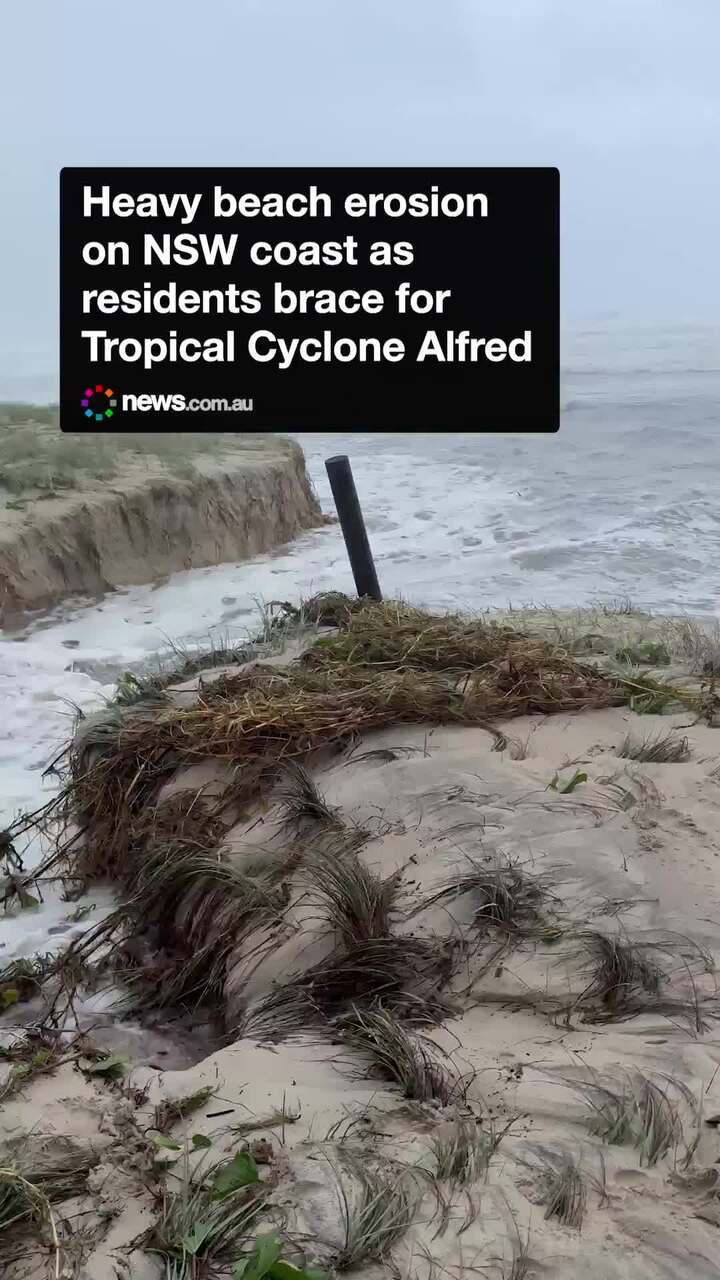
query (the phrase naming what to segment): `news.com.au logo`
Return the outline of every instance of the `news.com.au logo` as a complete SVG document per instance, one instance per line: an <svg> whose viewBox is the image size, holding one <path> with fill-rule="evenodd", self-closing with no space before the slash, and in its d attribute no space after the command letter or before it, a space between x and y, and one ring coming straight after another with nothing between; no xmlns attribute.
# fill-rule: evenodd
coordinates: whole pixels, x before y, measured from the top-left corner
<svg viewBox="0 0 720 1280"><path fill-rule="evenodd" d="M97 384L92 387L87 387L79 401L85 417L100 422L112 418L118 405L116 394L111 388L104 388L102 384Z"/></svg>
<svg viewBox="0 0 720 1280"><path fill-rule="evenodd" d="M156 413L209 414L251 413L255 410L253 397L241 396L230 399L226 397L187 398L184 393L124 394L120 397L117 392L98 383L94 387L88 387L79 401L84 417L105 424L121 407L124 415L130 413Z"/></svg>

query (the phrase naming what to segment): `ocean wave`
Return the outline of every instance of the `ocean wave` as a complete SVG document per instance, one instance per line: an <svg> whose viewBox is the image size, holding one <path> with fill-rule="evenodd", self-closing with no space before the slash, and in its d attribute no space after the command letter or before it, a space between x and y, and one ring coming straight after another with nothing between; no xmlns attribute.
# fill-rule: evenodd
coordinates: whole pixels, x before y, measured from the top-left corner
<svg viewBox="0 0 720 1280"><path fill-rule="evenodd" d="M661 365L656 365L629 367L613 367L602 365L563 366L562 372L564 377L601 377L611 379L620 379L646 376L659 377L710 376L720 374L720 368L713 366L698 367L678 365L667 367L667 361Z"/></svg>

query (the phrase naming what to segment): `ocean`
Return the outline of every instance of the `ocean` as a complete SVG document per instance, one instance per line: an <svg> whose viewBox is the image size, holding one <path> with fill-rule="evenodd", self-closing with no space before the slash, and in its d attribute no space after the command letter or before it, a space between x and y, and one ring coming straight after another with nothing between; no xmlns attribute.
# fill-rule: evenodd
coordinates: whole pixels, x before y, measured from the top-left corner
<svg viewBox="0 0 720 1280"><path fill-rule="evenodd" d="M533 604L561 607L624 598L657 612L720 616L720 579L713 569L720 550L718 435L720 428L720 325L649 326L627 330L608 320L565 337L562 430L555 436L299 435L324 509L333 510L323 460L336 452L350 455L383 591L435 607L479 610L494 606ZM177 574L161 587L137 587L117 592L98 603L71 602L0 640L0 704L4 709L0 751L1 825L7 825L19 811L35 808L52 794L52 782L42 780L42 771L69 733L76 705L86 710L103 704L122 670L147 666L172 643L204 643L212 636L239 638L257 629L258 601L289 600L330 588L353 590L340 529L335 524L309 533L290 546L247 562ZM45 948L56 935L66 941L66 907L51 890L41 909L0 921L0 960ZM41 397L48 380L30 374L24 384L26 398ZM0 376L0 399L10 397L10 384ZM28 865L41 856L38 845L27 849Z"/></svg>

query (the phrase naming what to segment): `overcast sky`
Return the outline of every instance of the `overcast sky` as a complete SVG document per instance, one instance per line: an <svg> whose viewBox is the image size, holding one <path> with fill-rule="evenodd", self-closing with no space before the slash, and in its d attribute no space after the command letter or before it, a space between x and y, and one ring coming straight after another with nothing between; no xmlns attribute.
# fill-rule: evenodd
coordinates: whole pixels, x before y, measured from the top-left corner
<svg viewBox="0 0 720 1280"><path fill-rule="evenodd" d="M0 205L0 368L54 359L56 324L57 181L61 165L140 164L552 164L561 168L564 320L618 311L622 318L716 318L720 300L720 0L399 0L4 0L1 28L3 39Z"/></svg>

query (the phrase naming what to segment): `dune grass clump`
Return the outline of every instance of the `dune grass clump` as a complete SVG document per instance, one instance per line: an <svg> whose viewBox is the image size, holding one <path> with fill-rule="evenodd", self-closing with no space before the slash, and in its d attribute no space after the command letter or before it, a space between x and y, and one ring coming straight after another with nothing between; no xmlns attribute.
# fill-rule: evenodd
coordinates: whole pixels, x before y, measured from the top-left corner
<svg viewBox="0 0 720 1280"><path fill-rule="evenodd" d="M381 879L361 862L356 853L354 840L345 841L340 839L324 845L308 859L307 872L312 892L339 940L348 950L365 943L390 937L394 907L401 881L400 872Z"/></svg>
<svg viewBox="0 0 720 1280"><path fill-rule="evenodd" d="M349 1188L340 1172L335 1170L339 1205L344 1234L344 1243L334 1260L335 1269L339 1272L350 1270L368 1262L382 1262L394 1244L398 1242L412 1224L422 1200L422 1189L407 1171L401 1173L393 1165L374 1167L346 1155L345 1165L353 1180Z"/></svg>
<svg viewBox="0 0 720 1280"><path fill-rule="evenodd" d="M541 924L543 907L549 895L547 886L542 878L528 875L521 864L501 856L481 861L466 855L467 870L459 870L425 898L416 910L416 913L441 903L446 904L470 894L475 908L474 923L480 929L495 929L514 935L531 933Z"/></svg>
<svg viewBox="0 0 720 1280"><path fill-rule="evenodd" d="M341 829L343 824L336 810L329 807L309 771L297 761L291 760L286 765L279 785L275 790L275 798L280 802L285 823L298 835L306 834L310 828L315 831L324 830Z"/></svg>
<svg viewBox="0 0 720 1280"><path fill-rule="evenodd" d="M335 1024L345 1045L370 1060L372 1073L380 1079L399 1085L405 1098L422 1103L437 1100L443 1105L463 1100L469 1081L464 1081L440 1059L439 1050L425 1038L416 1034L411 1035L393 1013L380 1005L366 1010L355 1008Z"/></svg>
<svg viewBox="0 0 720 1280"><path fill-rule="evenodd" d="M655 667L669 665L671 659L668 647L661 641L656 641L648 639L641 640L617 649L614 657L620 662L632 666L645 665Z"/></svg>
<svg viewBox="0 0 720 1280"><path fill-rule="evenodd" d="M720 674L720 626L717 619L701 623L691 618L669 620L668 627L673 647L690 666L693 673L712 677Z"/></svg>
<svg viewBox="0 0 720 1280"><path fill-rule="evenodd" d="M558 1150L537 1144L528 1144L533 1158L517 1157L521 1164L528 1168L533 1176L537 1198L545 1208L544 1219L557 1218L563 1225L577 1230L581 1229L587 1206L588 1176L583 1170L580 1157L564 1149ZM603 1168L603 1177L599 1179L593 1175L592 1180L602 1201L605 1197Z"/></svg>
<svg viewBox="0 0 720 1280"><path fill-rule="evenodd" d="M684 1168L689 1163L697 1143L696 1137L686 1143L685 1129L680 1112L680 1103L684 1102L692 1107L697 1128L699 1121L699 1107L689 1090L678 1081L668 1077L658 1084L639 1071L619 1073L618 1084L596 1078L573 1085L591 1106L587 1122L590 1132L608 1144L632 1146L638 1151L641 1165L651 1167L671 1151L676 1153L685 1144ZM671 1096L672 1089L680 1101Z"/></svg>
<svg viewBox="0 0 720 1280"><path fill-rule="evenodd" d="M491 1158L497 1150L504 1135L492 1126L484 1128L475 1117L458 1112L449 1131L431 1138L430 1147L433 1163L433 1175L436 1179L460 1186L478 1181L486 1176Z"/></svg>
<svg viewBox="0 0 720 1280"><path fill-rule="evenodd" d="M354 1006L382 1004L408 1023L419 1025L435 1024L452 1011L453 1005L443 996L442 989L452 975L458 962L459 952L456 943L409 937L389 937L365 942L346 950L340 950L318 964L278 985L247 1010L239 1028L241 1034L261 1039L280 1040L314 1026L329 1029L331 1022Z"/></svg>
<svg viewBox="0 0 720 1280"><path fill-rule="evenodd" d="M585 1212L587 1200L587 1189L579 1165L570 1155L566 1155L557 1166L549 1160L543 1172L541 1192L545 1208L545 1220L556 1217L563 1225L580 1230Z"/></svg>
<svg viewBox="0 0 720 1280"><path fill-rule="evenodd" d="M569 1010L580 1009L584 1021L597 1023L628 1019L644 1013L654 1013L674 1021L688 1022L698 1034L705 1030L707 1021L717 1017L717 997L703 995L697 983L698 976L715 973L714 959L706 949L683 935L654 936L630 939L622 935L609 935L588 928L578 934L579 950L574 953L587 982ZM675 976L683 978L687 991L672 992L668 984Z"/></svg>
<svg viewBox="0 0 720 1280"><path fill-rule="evenodd" d="M0 1054L0 1059L10 1063L10 1068L0 1086L0 1104L17 1094L36 1077L54 1070L62 1060L62 1051L56 1043L51 1046L40 1044L29 1038L11 1050L4 1049Z"/></svg>
<svg viewBox="0 0 720 1280"><path fill-rule="evenodd" d="M597 931L585 930L579 939L584 957L584 967L590 979L574 1007L599 1005L610 1015L619 1015L626 1011L635 1009L639 998L658 996L665 975L657 964L657 944L636 942L617 936L611 936Z"/></svg>
<svg viewBox="0 0 720 1280"><path fill-rule="evenodd" d="M138 859L125 881L129 899L124 908L135 929L154 941L154 951L133 974L132 967L124 972L132 990L134 976L140 984L142 1004L147 1008L180 1005L195 1008L222 1003L228 955L243 937L279 918L285 902L280 892L206 852L192 841L175 839Z"/></svg>
<svg viewBox="0 0 720 1280"><path fill-rule="evenodd" d="M668 682L664 682L638 673L626 676L616 675L618 686L626 691L628 705L637 714L650 714L663 715L673 710L679 710L681 706L686 706L694 710L700 710L700 699L696 693L679 688Z"/></svg>
<svg viewBox="0 0 720 1280"><path fill-rule="evenodd" d="M62 1259L57 1228L49 1197L39 1185L20 1171L16 1164L0 1164L0 1232L6 1232L21 1223L26 1225L33 1222L46 1224L50 1230L56 1262L55 1274L59 1276Z"/></svg>
<svg viewBox="0 0 720 1280"><path fill-rule="evenodd" d="M663 763L676 763L689 761L691 754L687 737L678 737L673 730L665 734L648 735L639 740L627 735L618 753L621 758L640 762Z"/></svg>

